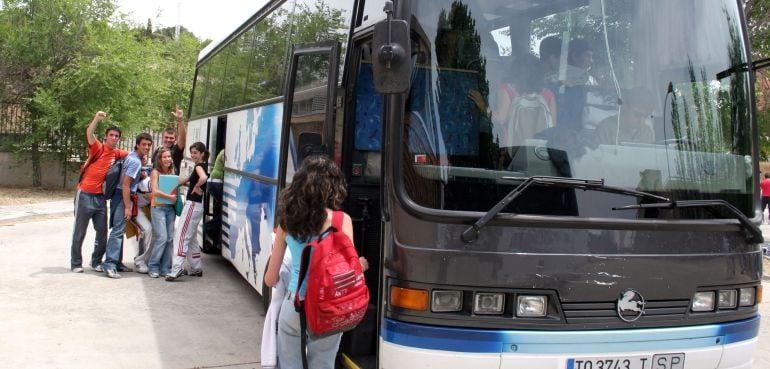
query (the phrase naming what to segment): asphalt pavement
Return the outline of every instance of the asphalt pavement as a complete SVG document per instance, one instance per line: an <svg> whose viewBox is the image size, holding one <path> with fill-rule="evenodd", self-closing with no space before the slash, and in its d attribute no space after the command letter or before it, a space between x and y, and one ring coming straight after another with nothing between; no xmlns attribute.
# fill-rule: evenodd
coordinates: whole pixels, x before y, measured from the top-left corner
<svg viewBox="0 0 770 369"><path fill-rule="evenodd" d="M122 273L122 279L113 280L87 267L85 273L71 273L69 267L73 201L9 207L0 205L0 302L0 368L215 368L244 369L259 368L261 335L264 316L261 298L222 257L204 255L204 277L184 277L173 283L136 273ZM93 232L90 228L83 246L83 258L87 261L93 249ZM125 259L127 265L134 250L128 246Z"/></svg>

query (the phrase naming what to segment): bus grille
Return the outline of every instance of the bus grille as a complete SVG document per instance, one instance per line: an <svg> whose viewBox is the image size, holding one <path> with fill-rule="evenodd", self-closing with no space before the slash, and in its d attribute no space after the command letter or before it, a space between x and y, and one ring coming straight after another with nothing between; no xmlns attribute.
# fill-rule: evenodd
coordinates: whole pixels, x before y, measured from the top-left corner
<svg viewBox="0 0 770 369"><path fill-rule="evenodd" d="M566 303L562 302L562 307L567 324L589 324L614 323L621 322L616 309L616 302L586 302ZM645 305L644 315L637 321L642 322L664 321L673 320L679 320L683 319L689 307L689 300L661 300L657 301L647 301Z"/></svg>

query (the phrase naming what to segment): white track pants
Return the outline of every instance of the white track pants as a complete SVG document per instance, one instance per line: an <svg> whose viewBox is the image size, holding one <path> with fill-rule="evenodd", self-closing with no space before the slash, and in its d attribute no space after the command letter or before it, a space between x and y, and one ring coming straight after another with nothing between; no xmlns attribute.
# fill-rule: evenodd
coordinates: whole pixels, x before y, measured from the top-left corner
<svg viewBox="0 0 770 369"><path fill-rule="evenodd" d="M178 219L179 222L176 227L174 239L174 247L172 267L172 274L184 268L184 261L187 259L192 270L200 270L202 266L200 246L197 237L197 229L203 215L203 204L198 202L186 201L181 215Z"/></svg>
<svg viewBox="0 0 770 369"><path fill-rule="evenodd" d="M132 221L137 229L138 233L137 255L134 259L134 263L137 267L142 264L147 265L149 261L149 256L151 255L152 241L152 225L151 221L140 207L137 217L133 218Z"/></svg>

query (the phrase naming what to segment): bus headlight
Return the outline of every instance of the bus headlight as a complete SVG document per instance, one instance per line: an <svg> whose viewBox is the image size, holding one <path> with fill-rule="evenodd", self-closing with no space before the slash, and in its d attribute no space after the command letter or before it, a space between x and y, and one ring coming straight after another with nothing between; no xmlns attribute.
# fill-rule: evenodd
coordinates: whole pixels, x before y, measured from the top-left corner
<svg viewBox="0 0 770 369"><path fill-rule="evenodd" d="M725 308L729 309L737 307L737 290L719 290L718 305L719 309Z"/></svg>
<svg viewBox="0 0 770 369"><path fill-rule="evenodd" d="M434 312L451 312L460 311L462 307L462 291L442 290L434 290L432 293L432 297L431 310Z"/></svg>
<svg viewBox="0 0 770 369"><path fill-rule="evenodd" d="M751 287L747 288L740 288L740 300L739 302L740 306L751 306L755 304L756 298L755 288Z"/></svg>
<svg viewBox="0 0 770 369"><path fill-rule="evenodd" d="M547 296L534 296L520 295L518 297L516 315L519 317L541 317L546 316L547 310Z"/></svg>
<svg viewBox="0 0 770 369"><path fill-rule="evenodd" d="M474 296L474 314L483 314L487 315L492 314L502 314L504 305L504 294L500 293L476 293Z"/></svg>
<svg viewBox="0 0 770 369"><path fill-rule="evenodd" d="M692 312L698 312L713 311L715 304L715 293L712 291L706 291L702 292L696 292L693 297L691 308Z"/></svg>

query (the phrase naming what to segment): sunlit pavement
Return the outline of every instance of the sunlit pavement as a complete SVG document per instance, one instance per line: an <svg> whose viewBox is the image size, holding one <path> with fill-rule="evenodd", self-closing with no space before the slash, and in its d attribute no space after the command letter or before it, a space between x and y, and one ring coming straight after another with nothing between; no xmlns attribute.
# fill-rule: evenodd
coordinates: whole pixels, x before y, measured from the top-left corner
<svg viewBox="0 0 770 369"><path fill-rule="evenodd" d="M184 277L178 282L171 283L136 273L121 273L123 278L114 280L85 266L85 273L72 273L69 267L72 220L72 201L60 203L60 209L52 205L20 208L13 219L1 208L5 220L0 220L0 327L0 355L3 368L174 368L259 368L261 333L264 316L260 297L223 258L204 255L204 277ZM84 259L88 260L93 248L93 231L90 227L83 248ZM125 261L128 265L134 252L132 247L127 247Z"/></svg>

